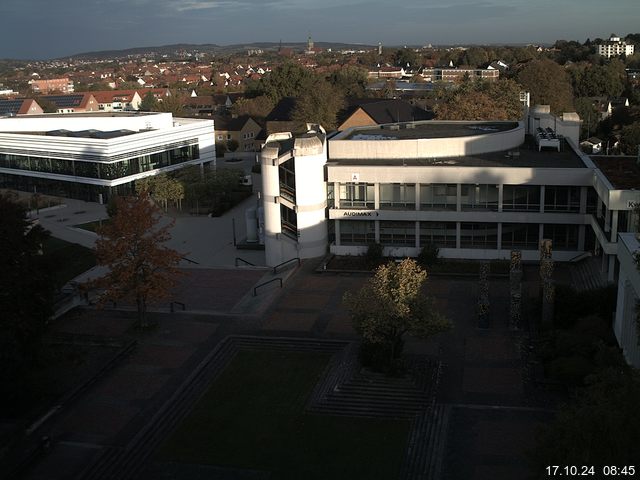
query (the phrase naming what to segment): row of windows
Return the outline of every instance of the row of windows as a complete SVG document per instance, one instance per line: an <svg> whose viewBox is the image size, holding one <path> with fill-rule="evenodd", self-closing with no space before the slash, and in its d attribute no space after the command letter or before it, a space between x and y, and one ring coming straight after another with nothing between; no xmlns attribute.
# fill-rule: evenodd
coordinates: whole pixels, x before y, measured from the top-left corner
<svg viewBox="0 0 640 480"><path fill-rule="evenodd" d="M460 202L462 210L473 210L498 211L499 185L493 184L460 184ZM503 211L540 211L541 190L539 185L503 185ZM420 184L420 208L426 210L432 209L443 210L457 210L457 184ZM580 212L580 187L568 186L547 186L544 192L544 212ZM379 184L379 209L414 209L416 202L416 184L397 184ZM339 184L339 208L375 208L375 184L355 183ZM334 187L330 185L328 198L332 199Z"/></svg>
<svg viewBox="0 0 640 480"><path fill-rule="evenodd" d="M389 246L404 246L415 247L417 234L421 245L432 244L440 248L456 248L456 222L420 222L416 230L416 222L404 221L379 221L380 234L379 243ZM498 223L460 222L460 248L498 249ZM501 248L507 249L537 250L539 241L539 224L525 224L503 223L501 234ZM375 242L375 221L339 221L340 245L366 245ZM551 238L555 250L578 250L578 225L543 224L544 238Z"/></svg>
<svg viewBox="0 0 640 480"><path fill-rule="evenodd" d="M120 178L139 173L182 163L199 158L199 144L189 145L162 152L150 154L111 163L90 162L31 156L25 156L0 153L0 167L20 170L76 176L81 177L111 180Z"/></svg>

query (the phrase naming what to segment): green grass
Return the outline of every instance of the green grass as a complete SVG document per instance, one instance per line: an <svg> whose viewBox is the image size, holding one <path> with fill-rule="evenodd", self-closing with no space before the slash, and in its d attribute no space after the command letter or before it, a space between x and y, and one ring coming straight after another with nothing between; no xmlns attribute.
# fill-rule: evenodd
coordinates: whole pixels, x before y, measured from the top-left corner
<svg viewBox="0 0 640 480"><path fill-rule="evenodd" d="M93 267L96 263L94 252L90 249L77 244L72 243L59 239L51 237L43 245L43 253L53 272L56 285L59 288L72 279Z"/></svg>
<svg viewBox="0 0 640 480"><path fill-rule="evenodd" d="M273 480L358 479L389 479L398 477L410 425L407 420L377 419L304 414L304 406L309 394L326 367L328 356L319 353L240 352L208 390L190 414L164 444L156 455L156 460L244 468L271 472Z"/></svg>

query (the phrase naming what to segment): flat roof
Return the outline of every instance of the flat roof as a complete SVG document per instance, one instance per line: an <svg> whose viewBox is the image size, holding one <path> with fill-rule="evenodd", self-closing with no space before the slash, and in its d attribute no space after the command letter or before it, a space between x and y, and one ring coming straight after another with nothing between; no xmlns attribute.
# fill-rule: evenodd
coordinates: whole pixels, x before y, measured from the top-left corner
<svg viewBox="0 0 640 480"><path fill-rule="evenodd" d="M145 112L133 111L111 112L90 111L92 112L53 113L21 115L12 117L5 117L13 120L23 118L27 119L32 118L46 118L53 119L58 118L81 117L127 117L142 116L157 115L161 112Z"/></svg>
<svg viewBox="0 0 640 480"><path fill-rule="evenodd" d="M441 122L430 121L411 124L401 123L398 129L391 129L398 125L386 125L377 127L355 128L347 136L335 138L337 140L378 140L382 141L387 140L393 140L431 138L464 137L490 134L512 130L518 127L518 122Z"/></svg>
<svg viewBox="0 0 640 480"><path fill-rule="evenodd" d="M606 156L595 155L590 157L599 169L606 177L612 185L615 190L627 190L640 189L640 167L636 156Z"/></svg>
<svg viewBox="0 0 640 480"><path fill-rule="evenodd" d="M329 141L329 163L340 165L403 166L433 166L444 167L448 166L479 167L543 168L587 168L581 158L564 139L561 143L561 152L554 149L545 149L538 151L533 138L527 135L525 141L519 148L495 152L454 157L429 158L391 159L340 159L331 157L331 149Z"/></svg>

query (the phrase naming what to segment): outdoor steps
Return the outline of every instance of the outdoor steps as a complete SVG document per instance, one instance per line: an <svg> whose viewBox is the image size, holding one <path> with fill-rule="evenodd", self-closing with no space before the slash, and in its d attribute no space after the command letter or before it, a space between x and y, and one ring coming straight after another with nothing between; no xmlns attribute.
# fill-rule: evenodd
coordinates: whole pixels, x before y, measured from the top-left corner
<svg viewBox="0 0 640 480"><path fill-rule="evenodd" d="M419 415L414 420L408 442L407 452L400 477L403 480L440 480L442 467L446 446L446 437L451 409L449 405L437 404L434 408Z"/></svg>
<svg viewBox="0 0 640 480"><path fill-rule="evenodd" d="M152 419L131 441L126 448L108 447L96 462L76 476L77 479L98 480L126 480L136 478L144 465L144 461L154 450L167 433L187 414L191 407L210 382L221 373L237 351L236 345L231 341L224 341L210 354L201 363L198 367L155 414Z"/></svg>
<svg viewBox="0 0 640 480"><path fill-rule="evenodd" d="M586 291L601 288L608 285L606 278L600 271L600 265L601 260L598 258L588 258L569 266L573 286L578 291Z"/></svg>
<svg viewBox="0 0 640 480"><path fill-rule="evenodd" d="M264 350L275 351L279 350L286 351L300 351L332 354L340 351L345 348L347 342L341 341L303 339L270 337L234 337L234 342L237 347L244 350Z"/></svg>

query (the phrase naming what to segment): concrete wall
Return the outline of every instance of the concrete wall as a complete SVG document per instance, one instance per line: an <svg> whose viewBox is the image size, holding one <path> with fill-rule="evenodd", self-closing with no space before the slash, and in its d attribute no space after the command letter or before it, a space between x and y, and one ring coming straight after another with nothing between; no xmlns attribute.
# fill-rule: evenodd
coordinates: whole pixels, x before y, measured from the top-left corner
<svg viewBox="0 0 640 480"><path fill-rule="evenodd" d="M521 146L524 141L524 124L520 123L517 128L502 132L494 132L482 135L472 135L460 137L375 140L346 140L335 137L330 141L329 154L331 158L342 159L397 159L454 157L515 149ZM363 130L363 133L385 135L385 129L380 130ZM387 131L388 135L393 137L393 131ZM478 124L478 122L469 122L469 124ZM450 122L457 124L461 122Z"/></svg>
<svg viewBox="0 0 640 480"><path fill-rule="evenodd" d="M628 363L640 369L640 347L638 343L638 333L636 325L636 302L640 296L640 276L632 254L640 248L640 244L633 234L621 234L619 243L618 258L620 269L618 284L618 296L613 329L619 344Z"/></svg>

